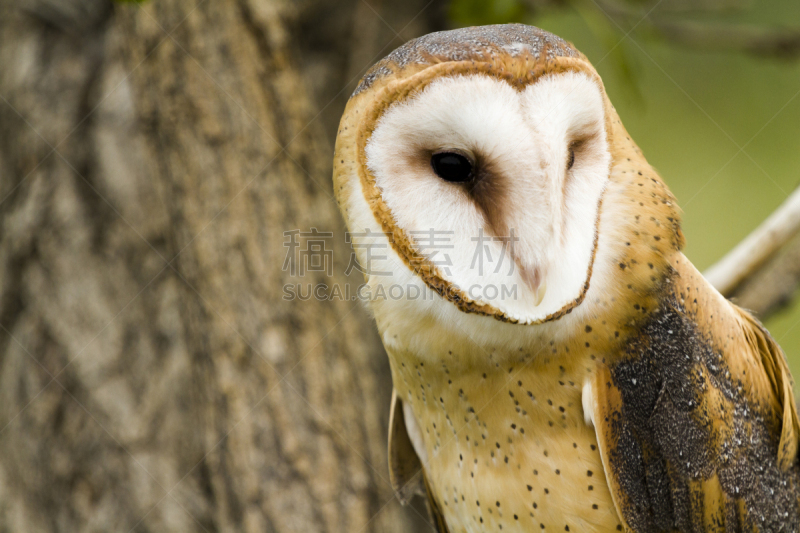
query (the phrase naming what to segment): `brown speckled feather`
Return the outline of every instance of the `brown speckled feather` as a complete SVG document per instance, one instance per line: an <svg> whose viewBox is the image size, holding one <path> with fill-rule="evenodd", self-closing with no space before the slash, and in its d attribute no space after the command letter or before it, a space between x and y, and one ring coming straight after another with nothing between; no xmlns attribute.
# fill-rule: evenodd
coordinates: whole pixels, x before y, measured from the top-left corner
<svg viewBox="0 0 800 533"><path fill-rule="evenodd" d="M642 533L678 530L682 532L798 531L798 475L797 454L798 418L792 392L792 382L783 353L760 324L747 313L721 298L680 254L676 255L673 274L664 285L661 305L643 321L640 335L630 338L617 359L597 371L594 383L594 418L605 469L620 516L630 530Z"/></svg>

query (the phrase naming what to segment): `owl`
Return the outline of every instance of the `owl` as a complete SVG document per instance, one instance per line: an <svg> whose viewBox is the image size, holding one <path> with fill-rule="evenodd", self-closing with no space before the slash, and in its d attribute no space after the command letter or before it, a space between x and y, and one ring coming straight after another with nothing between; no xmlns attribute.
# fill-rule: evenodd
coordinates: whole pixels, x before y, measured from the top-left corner
<svg viewBox="0 0 800 533"><path fill-rule="evenodd" d="M798 446L799 425L791 376L781 349L756 319L721 296L681 253L683 238L677 201L624 128L592 64L569 43L540 29L518 24L467 28L431 34L409 42L375 65L361 81L349 101L338 129L334 166L335 192L366 280L360 292L375 319L390 362L394 389L390 417L389 451L391 480L397 497L404 503L417 493L426 498L438 532L683 532L796 531L800 528Z"/></svg>

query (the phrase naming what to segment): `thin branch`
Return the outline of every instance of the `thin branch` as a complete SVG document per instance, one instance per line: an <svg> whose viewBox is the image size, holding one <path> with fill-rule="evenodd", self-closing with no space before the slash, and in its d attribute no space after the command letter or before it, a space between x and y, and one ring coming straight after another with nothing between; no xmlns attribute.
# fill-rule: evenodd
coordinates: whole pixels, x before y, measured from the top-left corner
<svg viewBox="0 0 800 533"><path fill-rule="evenodd" d="M696 49L700 48L710 50L739 51L762 56L793 57L800 54L800 29L770 28L746 25L710 24L692 21L654 18L651 25L667 40Z"/></svg>
<svg viewBox="0 0 800 533"><path fill-rule="evenodd" d="M749 278L750 278L788 242L800 232L800 187L789 196L785 202L745 239L716 264L706 271L705 276L723 295L729 296Z"/></svg>
<svg viewBox="0 0 800 533"><path fill-rule="evenodd" d="M762 56L793 57L800 55L800 28L782 28L760 25L709 23L663 15L663 11L668 11L668 2L662 2L657 10L646 17L650 27L668 41L695 49L738 51ZM594 0L597 6L608 16L624 27L642 19L650 8L646 5L640 8L611 0Z"/></svg>
<svg viewBox="0 0 800 533"><path fill-rule="evenodd" d="M741 286L730 295L735 299L737 304L752 311L762 320L789 304L795 296L800 280L800 235L798 235L771 260L753 276L744 281Z"/></svg>

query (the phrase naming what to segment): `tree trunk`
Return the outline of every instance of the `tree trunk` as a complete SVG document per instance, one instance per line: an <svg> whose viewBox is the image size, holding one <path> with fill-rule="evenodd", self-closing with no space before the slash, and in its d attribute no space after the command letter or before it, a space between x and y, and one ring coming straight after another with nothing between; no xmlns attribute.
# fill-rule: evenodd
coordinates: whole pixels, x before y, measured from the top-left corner
<svg viewBox="0 0 800 533"><path fill-rule="evenodd" d="M375 330L357 301L284 300L284 284L359 284L343 274L351 256L329 183L332 140L343 105L363 70L403 40L431 30L441 21L441 9L421 1L397 3L267 0L207 1L112 4L97 0L32 0L0 7L0 531L256 531L295 532L422 531L426 524L417 511L401 509L390 491L386 461L386 421L391 387L386 359ZM301 279L285 269L287 230L332 232L333 273L310 271Z"/></svg>

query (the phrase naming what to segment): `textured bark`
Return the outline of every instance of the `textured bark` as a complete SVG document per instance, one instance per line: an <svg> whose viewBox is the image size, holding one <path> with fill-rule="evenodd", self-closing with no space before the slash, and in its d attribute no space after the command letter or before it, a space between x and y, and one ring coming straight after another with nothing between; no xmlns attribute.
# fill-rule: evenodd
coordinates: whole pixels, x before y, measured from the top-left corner
<svg viewBox="0 0 800 533"><path fill-rule="evenodd" d="M387 483L385 432L390 386L386 360L372 324L357 302L284 301L282 285L299 281L282 270L286 229L335 231L333 280L315 271L302 282L359 283L342 275L350 255L332 196L329 173L333 133L344 102L365 67L405 39L434 29L442 14L437 4L413 18L428 2L410 1L389 7L361 2L256 0L112 4L96 0L38 0L0 6L0 531L421 531L426 526L416 511L400 509Z"/></svg>

